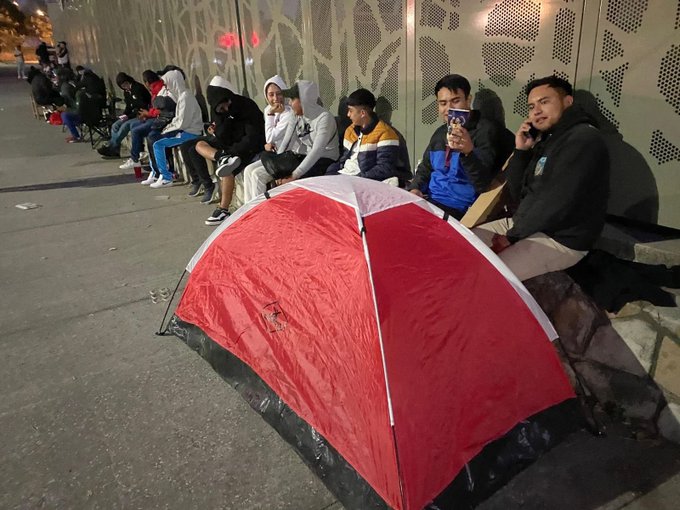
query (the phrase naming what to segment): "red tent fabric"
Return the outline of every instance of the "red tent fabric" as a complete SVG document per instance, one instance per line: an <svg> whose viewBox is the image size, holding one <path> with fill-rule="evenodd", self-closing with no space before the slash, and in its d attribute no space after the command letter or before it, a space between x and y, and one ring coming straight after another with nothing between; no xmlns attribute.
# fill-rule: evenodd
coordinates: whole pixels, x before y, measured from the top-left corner
<svg viewBox="0 0 680 510"><path fill-rule="evenodd" d="M249 203L215 231L188 264L191 275L175 315L203 330L210 338L245 362L301 417L322 435L389 505L397 509L420 509L432 500L485 445L502 436L520 421L574 395L550 341L557 334L528 292L493 253L455 220L444 220L442 211L412 194L384 184L356 177L337 176L307 179L291 183Z"/></svg>

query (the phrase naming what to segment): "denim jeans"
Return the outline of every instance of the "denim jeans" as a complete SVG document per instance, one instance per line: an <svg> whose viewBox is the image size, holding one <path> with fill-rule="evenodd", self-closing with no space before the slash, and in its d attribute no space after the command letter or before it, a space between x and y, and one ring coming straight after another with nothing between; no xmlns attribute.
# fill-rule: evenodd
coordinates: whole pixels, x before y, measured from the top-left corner
<svg viewBox="0 0 680 510"><path fill-rule="evenodd" d="M122 141L131 129L143 121L135 118L133 119L127 119L125 120L119 119L112 125L111 130L111 137L109 143L109 147L119 147Z"/></svg>
<svg viewBox="0 0 680 510"><path fill-rule="evenodd" d="M164 180L172 181L172 174L168 168L165 149L181 145L185 141L198 137L199 135L189 133L182 131L178 131L161 136L163 137L153 144L153 152L155 157L151 164L154 175L160 173Z"/></svg>
<svg viewBox="0 0 680 510"><path fill-rule="evenodd" d="M147 119L132 127L130 131L131 141L131 158L134 162L138 162L140 154L143 149L144 140L150 133L155 119ZM151 147L149 147L149 151L151 151Z"/></svg>
<svg viewBox="0 0 680 510"><path fill-rule="evenodd" d="M80 139L81 136L77 128L77 126L81 124L81 118L77 113L73 112L62 112L61 116L63 124L67 127L72 136L76 139Z"/></svg>

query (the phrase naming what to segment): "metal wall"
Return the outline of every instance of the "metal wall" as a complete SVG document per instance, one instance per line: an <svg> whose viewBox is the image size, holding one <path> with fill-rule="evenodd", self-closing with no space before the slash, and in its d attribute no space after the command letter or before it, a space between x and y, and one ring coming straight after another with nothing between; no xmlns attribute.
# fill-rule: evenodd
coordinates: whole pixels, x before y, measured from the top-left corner
<svg viewBox="0 0 680 510"><path fill-rule="evenodd" d="M474 93L482 88L494 90L504 102L506 123L513 132L528 111L523 86L531 79L555 73L574 82L579 90L577 99L601 119L612 155L612 193L609 212L680 229L680 31L680 0L356 0L78 0L66 1L63 11L55 5L49 5L56 38L69 41L73 62L86 64L111 78L121 69L138 77L145 68L160 68L169 62L181 66L190 74L193 86L204 86L211 76L219 72L258 102L265 103L261 87L267 77L277 73L290 83L301 77L319 82L324 104L335 112L340 98L359 87L370 88L380 99L379 109L406 138L413 161L418 159L438 122L432 87L446 73L457 72L470 78Z"/></svg>

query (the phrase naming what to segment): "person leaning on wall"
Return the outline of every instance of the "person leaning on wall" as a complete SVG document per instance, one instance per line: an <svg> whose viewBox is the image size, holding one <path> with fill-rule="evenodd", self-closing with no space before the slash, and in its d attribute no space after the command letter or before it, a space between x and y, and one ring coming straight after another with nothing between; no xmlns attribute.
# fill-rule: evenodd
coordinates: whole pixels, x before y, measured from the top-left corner
<svg viewBox="0 0 680 510"><path fill-rule="evenodd" d="M515 149L505 171L508 189L512 198L519 204L513 216L482 225L472 230L483 242L492 248L521 281L544 273L566 269L581 260L597 239L604 225L607 206L609 179L609 155L604 140L591 117L579 106L573 104L573 87L566 81L553 75L530 82L527 86L529 116L520 126L515 135Z"/></svg>

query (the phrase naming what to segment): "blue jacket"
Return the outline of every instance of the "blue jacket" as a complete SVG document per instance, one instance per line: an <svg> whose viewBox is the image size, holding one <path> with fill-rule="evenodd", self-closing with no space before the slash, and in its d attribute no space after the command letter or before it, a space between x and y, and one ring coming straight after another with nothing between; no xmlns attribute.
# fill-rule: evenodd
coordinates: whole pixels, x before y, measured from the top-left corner
<svg viewBox="0 0 680 510"><path fill-rule="evenodd" d="M471 117L467 125L474 147L473 151L467 157L456 151L447 151L447 126L443 125L435 131L419 165L416 170L416 174L408 189L418 189L443 205L465 212L481 193L485 191L511 152L511 148L503 140L503 127L489 120L479 118L478 112L473 110Z"/></svg>

